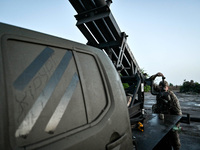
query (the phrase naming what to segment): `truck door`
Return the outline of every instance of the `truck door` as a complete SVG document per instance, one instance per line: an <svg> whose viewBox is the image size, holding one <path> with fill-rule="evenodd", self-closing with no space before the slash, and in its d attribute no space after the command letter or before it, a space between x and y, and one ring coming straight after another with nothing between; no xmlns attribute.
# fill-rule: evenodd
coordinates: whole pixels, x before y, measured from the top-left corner
<svg viewBox="0 0 200 150"><path fill-rule="evenodd" d="M116 83L120 88L116 91L112 90L111 80L118 79L114 68L106 56L91 47L65 40L23 29L18 28L3 24L0 24L1 49L0 50L0 66L1 74L0 78L1 84L1 94L2 96L0 101L1 113L3 120L0 125L1 135L0 134L1 144L1 149L98 149L111 149L116 148L121 149L132 148L130 126L128 120L128 112L126 106L125 97L124 93L120 93L121 84ZM124 122L122 125L120 121ZM109 68L111 69L105 72Z"/></svg>

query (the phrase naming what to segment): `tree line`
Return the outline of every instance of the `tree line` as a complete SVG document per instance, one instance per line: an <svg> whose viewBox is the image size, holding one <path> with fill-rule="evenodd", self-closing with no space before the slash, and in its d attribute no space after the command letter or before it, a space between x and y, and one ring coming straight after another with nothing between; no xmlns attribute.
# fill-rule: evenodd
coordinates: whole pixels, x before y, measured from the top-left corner
<svg viewBox="0 0 200 150"><path fill-rule="evenodd" d="M194 80L188 81L184 80L183 84L180 88L180 92L185 93L189 92L196 93L200 93L200 84L197 82L192 81Z"/></svg>

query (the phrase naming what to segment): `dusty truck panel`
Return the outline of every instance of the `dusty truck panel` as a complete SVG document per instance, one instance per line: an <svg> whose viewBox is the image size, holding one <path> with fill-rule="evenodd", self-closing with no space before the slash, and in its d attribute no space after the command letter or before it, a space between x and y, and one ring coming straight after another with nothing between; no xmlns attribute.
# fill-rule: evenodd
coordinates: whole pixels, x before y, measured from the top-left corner
<svg viewBox="0 0 200 150"><path fill-rule="evenodd" d="M0 23L0 83L1 81L0 113L2 120L0 124L0 149L89 149L112 149L117 147L120 149L133 149L129 116L126 104L126 98L120 78L115 68L109 58L101 51L96 48L36 32Z"/></svg>

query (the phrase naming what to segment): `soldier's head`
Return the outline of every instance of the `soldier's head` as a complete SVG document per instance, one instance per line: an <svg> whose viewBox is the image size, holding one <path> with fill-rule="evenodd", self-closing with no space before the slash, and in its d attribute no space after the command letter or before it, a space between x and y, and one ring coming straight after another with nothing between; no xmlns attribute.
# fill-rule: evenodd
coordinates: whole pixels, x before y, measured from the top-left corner
<svg viewBox="0 0 200 150"><path fill-rule="evenodd" d="M162 91L168 91L169 85L168 87L168 82L166 81L163 82L162 80L159 84L160 87Z"/></svg>

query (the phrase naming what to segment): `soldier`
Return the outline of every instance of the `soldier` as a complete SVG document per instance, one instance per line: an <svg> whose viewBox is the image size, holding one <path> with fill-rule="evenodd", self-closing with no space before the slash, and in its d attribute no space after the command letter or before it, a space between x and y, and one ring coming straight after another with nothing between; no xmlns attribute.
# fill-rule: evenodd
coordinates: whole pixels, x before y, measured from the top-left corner
<svg viewBox="0 0 200 150"><path fill-rule="evenodd" d="M163 114L178 115L182 115L182 113L178 98L176 96L173 92L169 90L169 87L167 82L163 80L163 81L160 82L159 85L154 84L152 85L152 89L156 94L156 104L153 105L152 108L153 113ZM175 131L171 130L167 135L165 138L165 144L167 141L169 145L170 143L170 148L169 148L170 150L172 146L174 150L179 150L181 145L180 142L178 131ZM155 80L156 77L162 77L164 78L163 74L159 72L159 73L156 74L151 76L150 79L151 81ZM175 125L179 126L179 122ZM165 148L167 148L166 146Z"/></svg>

